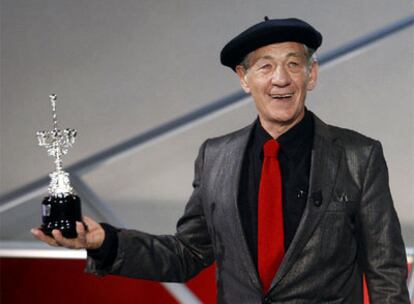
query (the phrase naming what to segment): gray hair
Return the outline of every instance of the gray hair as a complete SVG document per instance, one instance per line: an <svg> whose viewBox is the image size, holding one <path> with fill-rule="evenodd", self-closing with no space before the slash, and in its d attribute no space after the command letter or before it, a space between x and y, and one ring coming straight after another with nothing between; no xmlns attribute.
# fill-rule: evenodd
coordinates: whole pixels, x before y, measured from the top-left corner
<svg viewBox="0 0 414 304"><path fill-rule="evenodd" d="M304 48L305 52L305 56L307 57L307 68L311 67L312 63L317 61L316 52L316 50L307 46L308 45L302 44ZM246 55L239 65L241 65L246 72L250 67L250 56L252 53L251 51L250 53Z"/></svg>
<svg viewBox="0 0 414 304"><path fill-rule="evenodd" d="M307 46L308 45L303 44L308 63L309 67L314 61L317 61L316 50Z"/></svg>

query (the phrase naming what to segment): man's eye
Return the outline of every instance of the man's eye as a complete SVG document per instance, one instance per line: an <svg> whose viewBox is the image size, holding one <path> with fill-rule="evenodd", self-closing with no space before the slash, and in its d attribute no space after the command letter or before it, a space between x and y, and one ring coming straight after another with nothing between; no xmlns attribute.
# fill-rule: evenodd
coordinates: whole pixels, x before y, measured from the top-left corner
<svg viewBox="0 0 414 304"><path fill-rule="evenodd" d="M271 64L264 64L260 66L260 69L270 69L271 68Z"/></svg>
<svg viewBox="0 0 414 304"><path fill-rule="evenodd" d="M288 63L289 67L290 67L294 68L299 66L299 63L295 62L290 62Z"/></svg>

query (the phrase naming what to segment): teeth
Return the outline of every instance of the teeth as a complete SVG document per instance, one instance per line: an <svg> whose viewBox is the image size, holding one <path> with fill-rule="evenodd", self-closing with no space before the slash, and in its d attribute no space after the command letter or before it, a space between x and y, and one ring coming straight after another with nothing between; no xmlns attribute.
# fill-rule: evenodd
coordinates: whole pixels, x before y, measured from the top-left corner
<svg viewBox="0 0 414 304"><path fill-rule="evenodd" d="M294 95L291 93L289 94L277 94L269 95L273 98L288 98Z"/></svg>

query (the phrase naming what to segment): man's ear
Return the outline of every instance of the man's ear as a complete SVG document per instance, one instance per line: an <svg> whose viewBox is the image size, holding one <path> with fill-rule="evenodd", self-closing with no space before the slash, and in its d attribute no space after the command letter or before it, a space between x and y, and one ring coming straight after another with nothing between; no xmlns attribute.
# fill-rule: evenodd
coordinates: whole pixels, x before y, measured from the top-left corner
<svg viewBox="0 0 414 304"><path fill-rule="evenodd" d="M250 88L248 84L247 76L247 72L243 66L239 65L237 65L236 68L236 72L239 77L241 86L246 93L249 94L250 92Z"/></svg>
<svg viewBox="0 0 414 304"><path fill-rule="evenodd" d="M307 86L307 90L309 91L313 90L316 86L317 82L319 67L319 65L317 61L315 60L313 60L310 68L309 75L309 80Z"/></svg>

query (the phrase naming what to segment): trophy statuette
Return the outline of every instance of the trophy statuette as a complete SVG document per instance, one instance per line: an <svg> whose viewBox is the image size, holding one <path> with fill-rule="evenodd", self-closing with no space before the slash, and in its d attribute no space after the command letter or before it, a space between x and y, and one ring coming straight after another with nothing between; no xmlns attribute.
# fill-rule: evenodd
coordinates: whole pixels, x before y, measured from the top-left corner
<svg viewBox="0 0 414 304"><path fill-rule="evenodd" d="M48 155L54 157L54 161L56 169L49 175L51 179L48 189L49 195L44 198L41 205L42 219L41 230L47 235L52 236L52 230L56 229L60 230L63 236L67 238L77 238L76 225L76 221L82 221L81 214L81 199L75 194L73 189L70 184L69 174L62 169L62 156L67 154L69 148L74 144L77 133L76 129L71 129L67 128L63 130L59 130L56 112L56 106L57 96L53 94L49 96L52 108L53 122L53 130L39 131L37 133L38 144L47 149Z"/></svg>

